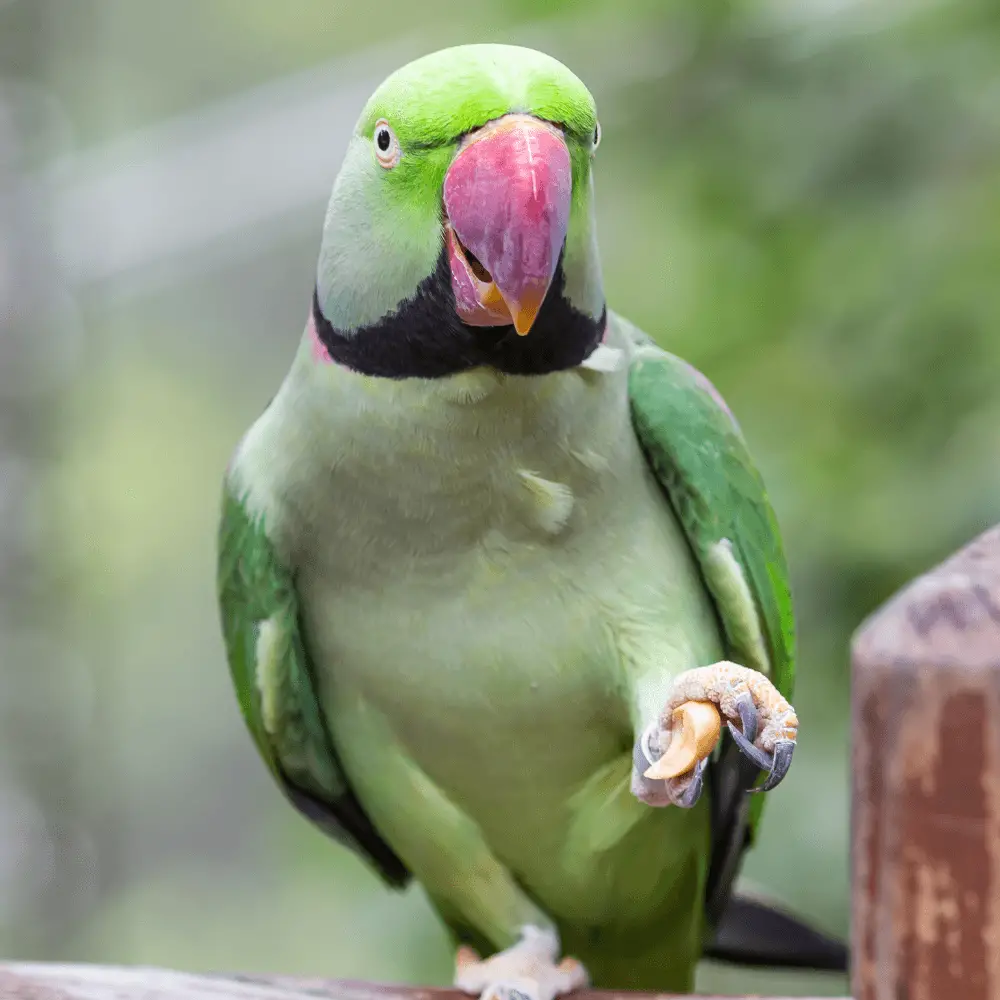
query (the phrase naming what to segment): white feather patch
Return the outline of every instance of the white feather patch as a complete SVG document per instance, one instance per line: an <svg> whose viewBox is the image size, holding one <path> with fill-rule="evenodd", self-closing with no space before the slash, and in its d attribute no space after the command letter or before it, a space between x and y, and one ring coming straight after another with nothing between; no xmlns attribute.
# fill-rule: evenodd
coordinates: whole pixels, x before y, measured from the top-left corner
<svg viewBox="0 0 1000 1000"><path fill-rule="evenodd" d="M618 370L623 360L623 350L605 344L600 344L588 357L581 361L579 367L602 373L610 373Z"/></svg>
<svg viewBox="0 0 1000 1000"><path fill-rule="evenodd" d="M527 470L519 470L518 474L527 492L535 522L548 533L556 534L564 528L571 514L574 504L574 496L572 490L564 484L547 480Z"/></svg>
<svg viewBox="0 0 1000 1000"><path fill-rule="evenodd" d="M709 549L706 557L705 572L716 598L726 609L727 628L733 639L749 651L758 662L745 664L769 675L771 666L754 599L742 569L734 554L731 540L724 538Z"/></svg>
<svg viewBox="0 0 1000 1000"><path fill-rule="evenodd" d="M255 647L255 675L261 699L261 717L265 730L272 735L278 732L280 722L276 695L281 683L281 678L277 676L280 662L279 647L281 640L281 631L276 619L272 617L258 623Z"/></svg>

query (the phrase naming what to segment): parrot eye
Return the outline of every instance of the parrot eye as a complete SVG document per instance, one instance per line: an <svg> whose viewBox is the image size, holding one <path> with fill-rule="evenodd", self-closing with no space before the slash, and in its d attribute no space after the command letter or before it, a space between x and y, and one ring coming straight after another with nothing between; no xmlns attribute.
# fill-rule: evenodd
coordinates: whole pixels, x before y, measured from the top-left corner
<svg viewBox="0 0 1000 1000"><path fill-rule="evenodd" d="M386 120L381 119L375 125L374 134L376 159L381 166L386 169L391 169L398 163L400 156L400 149L397 137Z"/></svg>
<svg viewBox="0 0 1000 1000"><path fill-rule="evenodd" d="M592 147L592 154L596 152L601 140L601 128L599 123L597 123L594 128Z"/></svg>

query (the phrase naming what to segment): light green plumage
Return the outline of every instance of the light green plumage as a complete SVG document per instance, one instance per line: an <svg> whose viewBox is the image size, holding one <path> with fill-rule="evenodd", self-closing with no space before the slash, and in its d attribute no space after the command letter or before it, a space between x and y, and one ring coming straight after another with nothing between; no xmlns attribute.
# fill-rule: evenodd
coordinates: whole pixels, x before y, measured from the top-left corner
<svg viewBox="0 0 1000 1000"><path fill-rule="evenodd" d="M220 601L230 665L242 708L261 752L296 805L365 855L392 882L412 871L458 937L490 951L512 945L523 923L557 927L565 952L581 958L598 986L690 990L704 930L703 900L711 838L707 800L690 809L645 807L629 793L633 741L659 711L677 673L742 651L744 663L770 669L783 692L791 685L791 618L780 543L763 489L727 416L692 372L611 313L601 361L541 377L506 376L483 368L436 380L368 378L315 358L309 329L281 390L241 443L227 475L220 544ZM514 51L514 71L451 101L445 88L412 112L400 140L447 142L472 121L509 110L550 111L591 129L592 102L575 77L552 60ZM435 77L430 63L415 78L393 77L365 111L338 185L370 204L377 200L360 158L367 128L392 105L397 121L408 89ZM326 303L337 294L353 210L334 190L318 275ZM580 293L599 301L585 268L597 269L588 166L567 242L581 249ZM437 258L432 242L412 256L404 237L396 278ZM467 50L455 59L464 74L484 56ZM433 186L444 167L424 161L423 183ZM394 309L368 287L367 309ZM405 204L422 221L424 192Z"/></svg>

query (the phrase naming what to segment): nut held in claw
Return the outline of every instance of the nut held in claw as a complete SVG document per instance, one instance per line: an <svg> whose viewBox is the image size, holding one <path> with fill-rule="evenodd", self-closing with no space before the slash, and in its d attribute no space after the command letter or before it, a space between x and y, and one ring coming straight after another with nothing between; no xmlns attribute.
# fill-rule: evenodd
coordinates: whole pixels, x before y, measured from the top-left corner
<svg viewBox="0 0 1000 1000"><path fill-rule="evenodd" d="M721 731L721 717L718 709L713 703L705 701L687 701L672 712L671 742L666 752L644 772L646 777L654 779L672 778L685 773L695 767L697 763L711 753L719 738Z"/></svg>

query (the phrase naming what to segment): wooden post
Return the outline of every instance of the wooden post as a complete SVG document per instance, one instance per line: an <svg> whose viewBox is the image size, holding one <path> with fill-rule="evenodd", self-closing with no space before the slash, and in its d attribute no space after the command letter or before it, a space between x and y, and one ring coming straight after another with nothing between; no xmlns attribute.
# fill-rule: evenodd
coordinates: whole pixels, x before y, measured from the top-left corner
<svg viewBox="0 0 1000 1000"><path fill-rule="evenodd" d="M902 591L860 628L853 645L853 991L857 1000L981 1000L1000 998L1000 529L996 527Z"/></svg>

